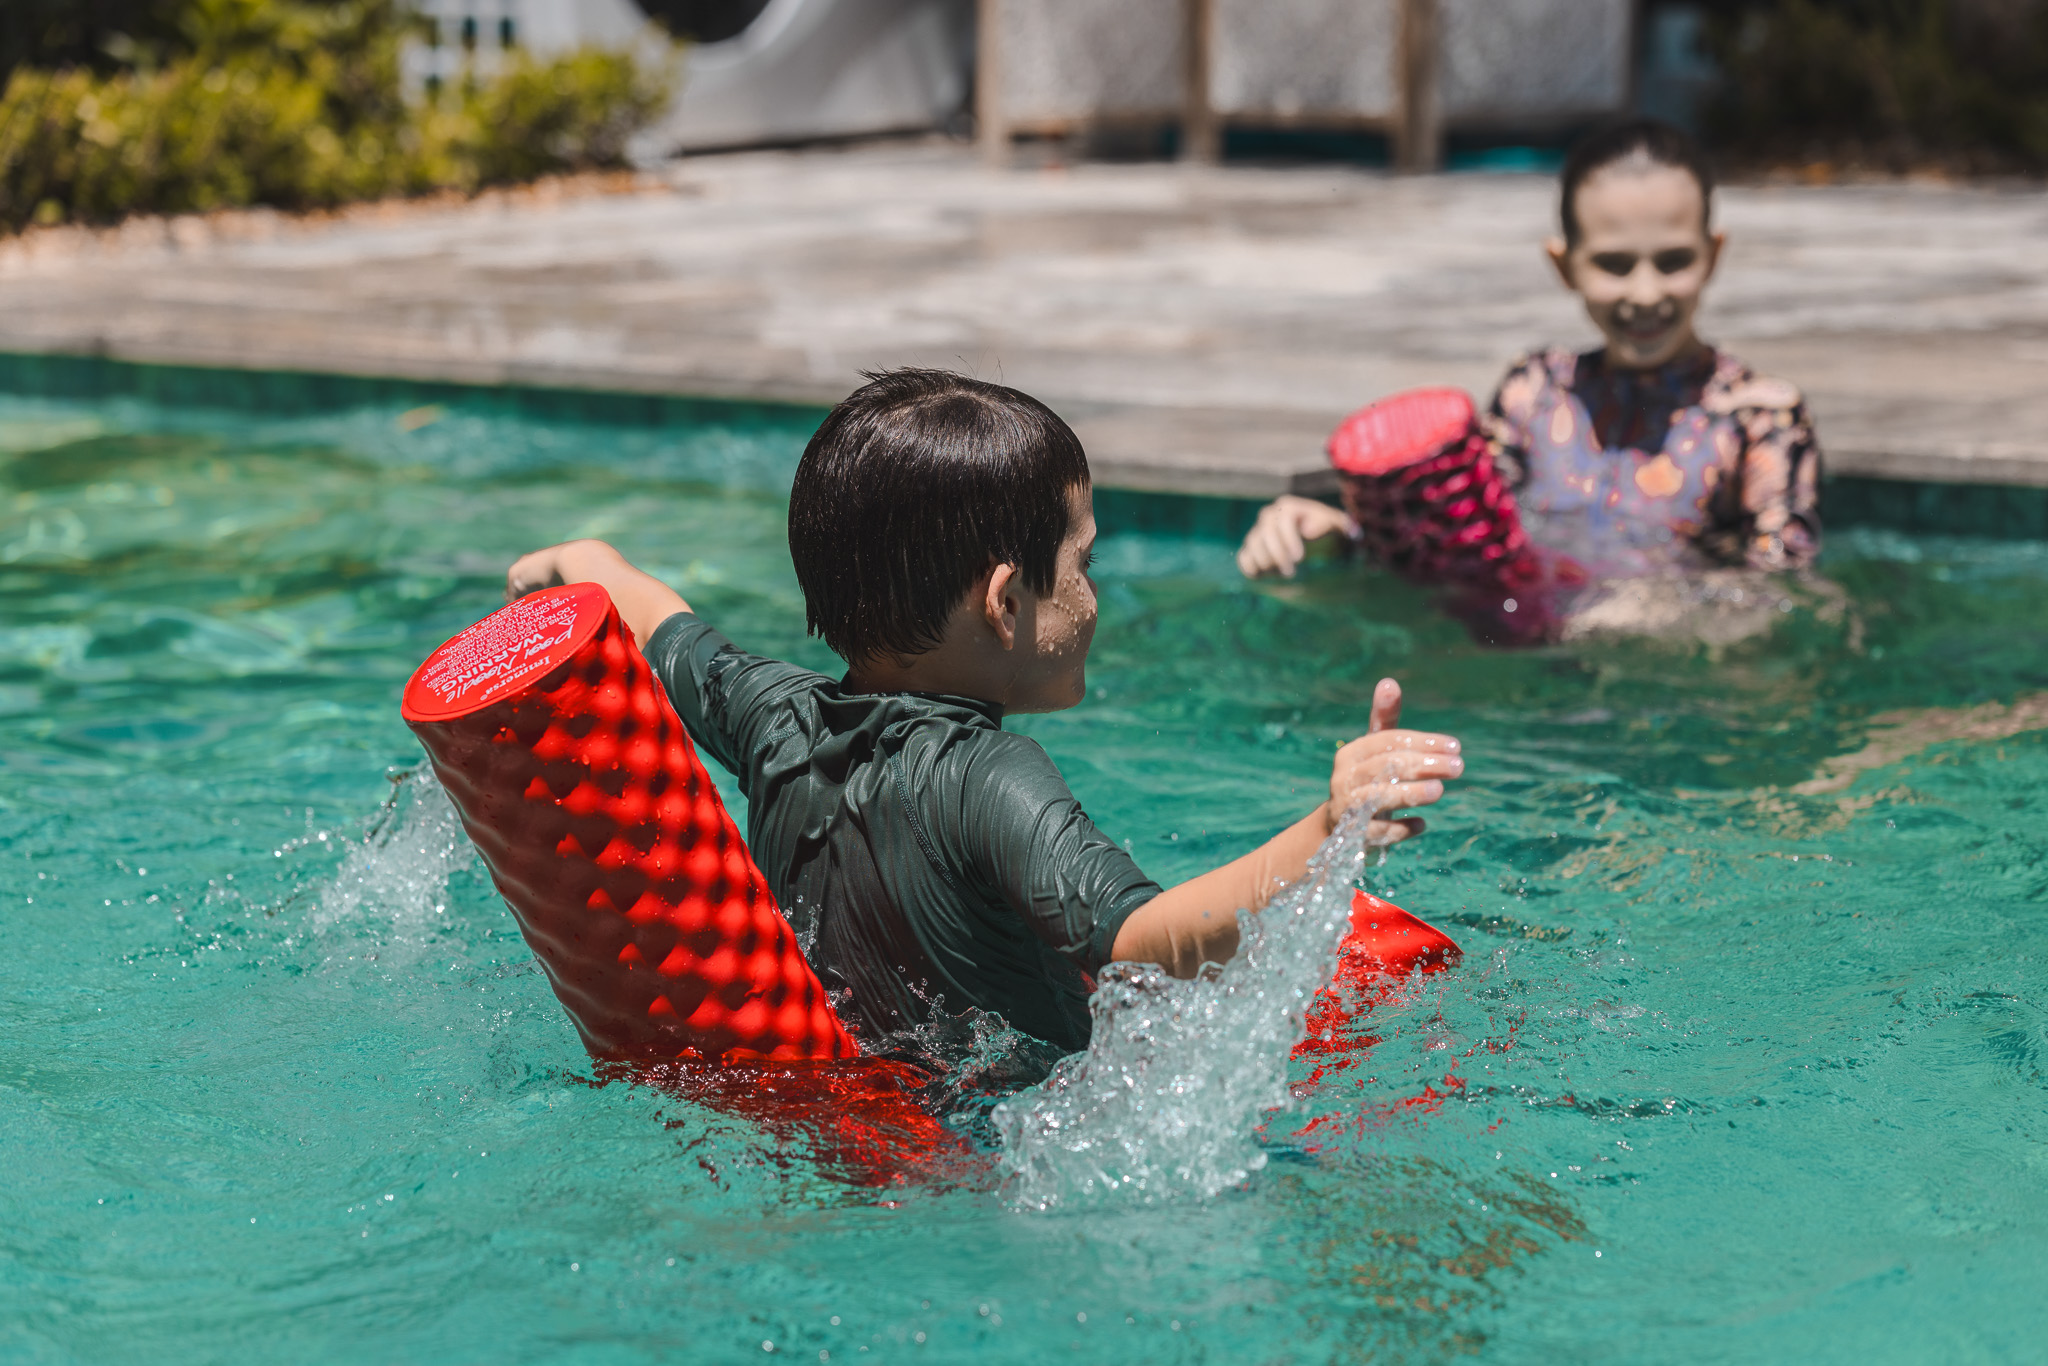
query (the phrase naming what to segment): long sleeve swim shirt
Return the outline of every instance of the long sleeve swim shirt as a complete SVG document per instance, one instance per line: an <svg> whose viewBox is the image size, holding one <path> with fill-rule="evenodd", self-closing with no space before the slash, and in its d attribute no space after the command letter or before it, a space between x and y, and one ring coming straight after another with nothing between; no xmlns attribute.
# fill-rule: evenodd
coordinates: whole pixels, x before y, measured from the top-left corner
<svg viewBox="0 0 2048 1366"><path fill-rule="evenodd" d="M690 612L670 616L653 633L644 652L697 746L734 774L748 802L747 837L753 855L843 1016L868 1040L973 1006L996 1014L1026 1033L1071 1051L1087 1046L1089 979L1111 960L1111 947L1126 918L1162 890L1089 820L1042 746L1002 729L1000 709L969 698L907 693L863 693L798 666L746 653Z"/></svg>
<svg viewBox="0 0 2048 1366"><path fill-rule="evenodd" d="M1820 450L1806 405L1793 384L1758 374L1728 352L1706 348L1657 369L1636 372L1609 366L1602 349L1579 354L1557 349L1527 355L1511 366L1494 399L1486 424L1495 460L1513 489L1532 539L1572 555L1601 576L1637 574L1690 563L1728 564L1773 570L1805 566L1818 553Z"/></svg>

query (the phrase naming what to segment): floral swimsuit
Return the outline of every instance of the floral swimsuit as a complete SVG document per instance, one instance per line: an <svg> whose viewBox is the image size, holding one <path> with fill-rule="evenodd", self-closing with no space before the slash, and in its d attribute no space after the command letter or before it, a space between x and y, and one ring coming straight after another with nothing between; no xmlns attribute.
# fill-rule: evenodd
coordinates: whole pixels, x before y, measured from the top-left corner
<svg viewBox="0 0 2048 1366"><path fill-rule="evenodd" d="M1601 350L1581 354L1555 349L1526 356L1509 368L1485 421L1495 461L1511 485L1532 540L1576 559L1597 577L1630 576L1713 563L1781 570L1808 564L1819 550L1818 484L1820 457L1811 419L1795 386L1757 374L1727 352L1704 348L1694 355L1647 372L1610 369Z"/></svg>

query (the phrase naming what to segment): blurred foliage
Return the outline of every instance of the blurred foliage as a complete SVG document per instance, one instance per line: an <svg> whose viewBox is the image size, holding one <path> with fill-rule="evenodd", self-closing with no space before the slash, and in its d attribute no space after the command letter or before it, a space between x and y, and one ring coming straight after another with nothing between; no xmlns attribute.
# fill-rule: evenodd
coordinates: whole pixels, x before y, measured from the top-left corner
<svg viewBox="0 0 2048 1366"><path fill-rule="evenodd" d="M0 0L0 81L17 66L29 65L53 68L88 66L105 71L119 65L115 53L136 45L154 49L179 41L176 6L163 0Z"/></svg>
<svg viewBox="0 0 2048 1366"><path fill-rule="evenodd" d="M401 0L169 0L153 5L134 4L136 31L100 34L101 59L64 66L16 64L0 97L0 228L35 222L106 221L128 214L191 211L260 203L289 208L323 207L361 198L444 189L468 190L567 169L621 165L628 138L667 105L674 71L650 69L631 54L587 49L544 61L519 53L435 92L406 99L400 77L400 51L413 23Z"/></svg>
<svg viewBox="0 0 2048 1366"><path fill-rule="evenodd" d="M1722 0L1710 6L1704 44L1725 77L1707 118L1716 143L1740 156L1876 163L1898 171L1934 161L1967 171L2048 170L2048 0Z"/></svg>

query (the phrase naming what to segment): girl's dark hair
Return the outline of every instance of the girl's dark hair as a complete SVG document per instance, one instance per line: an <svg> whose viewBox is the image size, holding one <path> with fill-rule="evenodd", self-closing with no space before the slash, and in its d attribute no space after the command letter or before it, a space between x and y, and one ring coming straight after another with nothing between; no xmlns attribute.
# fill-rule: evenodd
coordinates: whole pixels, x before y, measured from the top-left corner
<svg viewBox="0 0 2048 1366"><path fill-rule="evenodd" d="M1682 130L1656 119L1637 117L1609 123L1593 130L1573 146L1561 173L1560 220L1567 245L1577 245L1581 232L1575 201L1582 184L1598 170L1638 156L1650 163L1687 171L1702 190L1702 229L1709 224L1714 183L1712 171L1700 146Z"/></svg>
<svg viewBox="0 0 2048 1366"><path fill-rule="evenodd" d="M917 655L938 645L950 617L978 576L993 564L1013 563L1034 592L1052 591L1059 547L1069 527L1071 491L1091 482L1085 454L1072 429L1042 403L1016 390L937 370L903 369L880 373L834 408L811 438L790 490L789 543L811 630L850 663L877 657Z"/></svg>

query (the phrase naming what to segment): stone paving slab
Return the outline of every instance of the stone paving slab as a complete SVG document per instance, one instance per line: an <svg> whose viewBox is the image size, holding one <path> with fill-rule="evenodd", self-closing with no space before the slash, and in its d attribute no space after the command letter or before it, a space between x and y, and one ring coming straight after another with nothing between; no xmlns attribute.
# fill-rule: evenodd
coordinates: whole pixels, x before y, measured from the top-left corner
<svg viewBox="0 0 2048 1366"><path fill-rule="evenodd" d="M1514 354L1541 343L1586 344L1593 334L1538 252L1555 206L1547 177L1478 174L1408 179L1346 168L1199 168L1153 163L993 172L950 143L689 159L623 193L501 196L470 204L370 209L315 223L263 215L139 225L104 236L57 233L0 244L0 350L88 353L135 360L820 401L842 397L864 369L918 363L961 368L1039 393L1077 425L1104 484L1262 497L1316 478L1322 437L1351 407L1404 386L1452 382L1484 397ZM1707 334L1809 392L1832 471L1898 479L2048 485L2048 203L2038 190L1898 185L1727 189L1720 202L1731 250L1704 317Z"/></svg>

